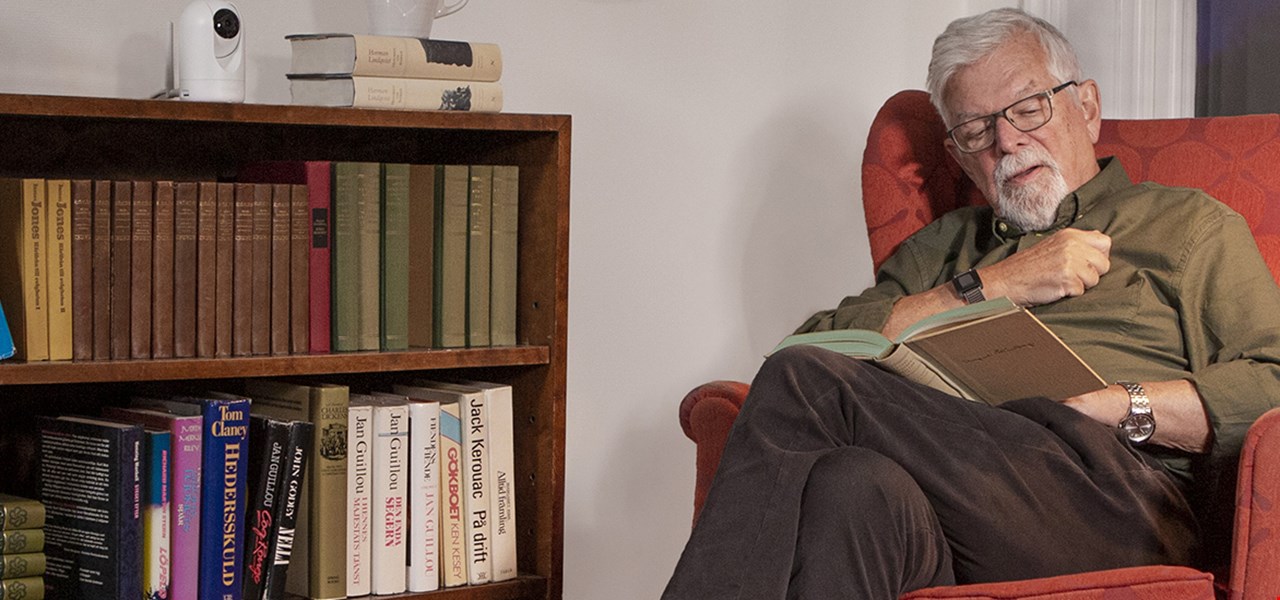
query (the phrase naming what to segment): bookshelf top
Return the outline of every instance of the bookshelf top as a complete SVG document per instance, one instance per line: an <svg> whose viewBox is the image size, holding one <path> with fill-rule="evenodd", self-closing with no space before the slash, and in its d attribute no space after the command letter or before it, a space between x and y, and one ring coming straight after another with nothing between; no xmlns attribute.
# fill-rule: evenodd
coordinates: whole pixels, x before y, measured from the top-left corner
<svg viewBox="0 0 1280 600"><path fill-rule="evenodd" d="M195 102L42 95L0 94L0 116L10 115L44 117L228 122L270 124L362 126L369 127L502 130L521 131L562 131L568 127L571 118L566 115L546 115L499 113L495 114L437 111L408 111L285 105Z"/></svg>

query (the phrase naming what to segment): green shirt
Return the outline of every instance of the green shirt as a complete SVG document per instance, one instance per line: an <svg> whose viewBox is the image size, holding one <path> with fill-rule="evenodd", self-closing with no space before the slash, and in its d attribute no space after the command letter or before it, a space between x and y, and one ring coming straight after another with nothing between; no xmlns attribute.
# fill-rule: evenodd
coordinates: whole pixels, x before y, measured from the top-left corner
<svg viewBox="0 0 1280 600"><path fill-rule="evenodd" d="M1249 425L1265 411L1280 404L1280 292L1261 257L1246 221L1233 210L1198 190L1166 187L1151 183L1133 184L1117 159L1103 159L1101 172L1059 204L1056 221L1048 231L1025 233L995 217L990 206L964 208L948 213L909 238L879 269L876 286L842 301L838 308L813 315L798 332L841 328L882 329L896 299L932 289L968 269L990 265L1029 247L1064 227L1100 231L1112 237L1111 268L1087 293L1030 309L1106 380L1159 381L1185 379L1193 382L1203 399L1214 432L1213 463L1233 465ZM1193 477L1190 456L1148 446L1143 449L1157 456L1188 483Z"/></svg>

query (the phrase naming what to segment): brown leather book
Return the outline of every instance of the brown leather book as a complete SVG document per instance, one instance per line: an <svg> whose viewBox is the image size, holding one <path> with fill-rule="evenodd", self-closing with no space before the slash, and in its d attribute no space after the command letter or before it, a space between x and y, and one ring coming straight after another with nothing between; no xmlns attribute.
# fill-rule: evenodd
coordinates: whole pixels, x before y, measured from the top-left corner
<svg viewBox="0 0 1280 600"><path fill-rule="evenodd" d="M110 301L110 353L112 360L129 359L131 337L130 322L131 308L130 304L131 292L130 274L131 270L132 228L131 220L133 199L132 192L132 184L128 181L114 181L111 200L112 206L111 234Z"/></svg>
<svg viewBox="0 0 1280 600"><path fill-rule="evenodd" d="M232 331L231 335L232 355L245 356L252 354L252 338L253 328L252 305L253 301L255 249L254 240L254 222L255 186L251 184L236 183L235 188L234 215L232 251L231 315Z"/></svg>
<svg viewBox="0 0 1280 600"><path fill-rule="evenodd" d="M443 187L443 167L438 165L411 165L409 191L409 256L408 339L410 347L432 348L433 316L432 308L434 288L433 284L435 232L435 202L437 181Z"/></svg>
<svg viewBox="0 0 1280 600"><path fill-rule="evenodd" d="M270 354L277 355L288 354L290 349L289 337L290 317L289 291L291 275L290 268L292 198L289 184L258 184L263 188L269 187L271 191L270 281L269 286Z"/></svg>
<svg viewBox="0 0 1280 600"><path fill-rule="evenodd" d="M137 359L149 359L151 355L152 292L151 288L153 267L152 252L153 222L153 185L151 181L135 180L132 184L132 236L130 285L130 337L131 357Z"/></svg>
<svg viewBox="0 0 1280 600"><path fill-rule="evenodd" d="M289 300L290 308L290 352L297 354L309 353L310 339L310 268L311 226L309 202L309 190L306 185L294 184L289 186L291 199L290 268Z"/></svg>
<svg viewBox="0 0 1280 600"><path fill-rule="evenodd" d="M229 357L233 350L233 320L234 270L233 265L235 241L235 204L236 200L234 184L228 183L214 183L216 191L216 220L217 224L215 270L215 357Z"/></svg>
<svg viewBox="0 0 1280 600"><path fill-rule="evenodd" d="M271 186L266 184L252 184L253 193L252 254L251 339L251 355L264 355L270 353L271 333L270 302L271 273L272 203Z"/></svg>
<svg viewBox="0 0 1280 600"><path fill-rule="evenodd" d="M174 333L174 356L187 359L196 355L197 327L197 296L199 289L197 284L198 254L197 229L199 224L197 183L192 182L176 182L174 186L174 302L173 311ZM213 227L208 236L213 239ZM208 355L212 356L212 343Z"/></svg>
<svg viewBox="0 0 1280 600"><path fill-rule="evenodd" d="M91 360L93 356L93 282L92 278L93 194L93 182L89 180L73 180L71 187L71 254L72 298L72 359L78 361Z"/></svg>
<svg viewBox="0 0 1280 600"><path fill-rule="evenodd" d="M93 185L92 263L93 331L92 347L94 360L106 360L111 358L111 320L110 316L111 294L110 286L112 235L112 182L108 180L94 180Z"/></svg>
<svg viewBox="0 0 1280 600"><path fill-rule="evenodd" d="M196 242L195 286L196 290L195 305L195 356L200 357L215 357L217 315L215 306L217 299L216 274L218 247L219 216L218 211L218 183L205 181L195 184L196 206L195 226Z"/></svg>
<svg viewBox="0 0 1280 600"><path fill-rule="evenodd" d="M172 181L156 181L154 187L152 254L152 358L162 359L174 357L175 241L175 208L174 187Z"/></svg>

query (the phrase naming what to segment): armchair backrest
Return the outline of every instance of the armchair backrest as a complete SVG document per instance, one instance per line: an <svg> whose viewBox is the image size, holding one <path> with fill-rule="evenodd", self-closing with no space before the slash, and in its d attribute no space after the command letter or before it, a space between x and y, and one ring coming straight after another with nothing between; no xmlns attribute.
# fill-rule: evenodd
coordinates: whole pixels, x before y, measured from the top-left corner
<svg viewBox="0 0 1280 600"><path fill-rule="evenodd" d="M1223 117L1138 120L1103 120L1097 156L1116 156L1134 181L1152 181L1166 185L1203 189L1244 216L1273 275L1280 282L1280 114ZM910 90L897 93L883 105L872 124L862 166L863 201L874 267L878 269L904 239L945 212L963 206L986 202L942 144L946 132L942 120L930 103L926 91Z"/></svg>

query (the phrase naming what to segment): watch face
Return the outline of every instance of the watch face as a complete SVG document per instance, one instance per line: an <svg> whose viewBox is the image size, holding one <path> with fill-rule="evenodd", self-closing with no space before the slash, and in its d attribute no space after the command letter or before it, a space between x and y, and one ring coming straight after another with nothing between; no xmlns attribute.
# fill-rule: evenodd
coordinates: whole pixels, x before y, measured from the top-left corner
<svg viewBox="0 0 1280 600"><path fill-rule="evenodd" d="M963 292L979 286L981 285L978 276L972 271L966 271L956 276L955 281L956 288Z"/></svg>
<svg viewBox="0 0 1280 600"><path fill-rule="evenodd" d="M1123 428L1130 442L1135 443L1143 443L1150 439L1155 429L1155 422L1153 417L1148 414L1132 414L1123 421Z"/></svg>

